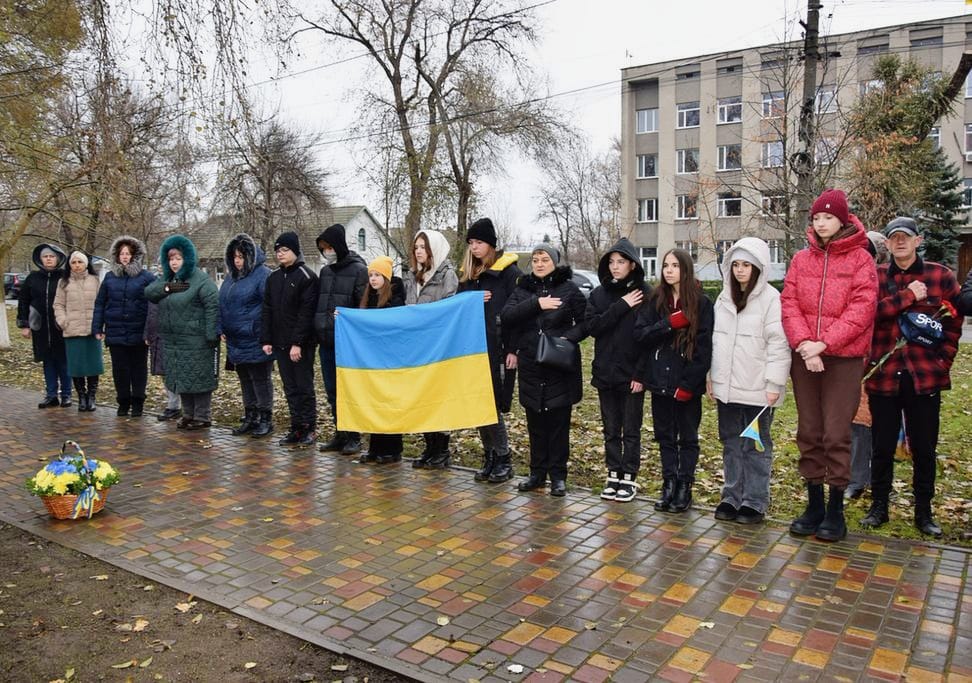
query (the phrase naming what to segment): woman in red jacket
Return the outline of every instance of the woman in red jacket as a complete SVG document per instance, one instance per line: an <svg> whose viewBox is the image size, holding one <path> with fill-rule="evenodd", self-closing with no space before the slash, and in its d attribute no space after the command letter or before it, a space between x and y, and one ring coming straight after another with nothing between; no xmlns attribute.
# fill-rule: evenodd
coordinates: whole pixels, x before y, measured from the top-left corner
<svg viewBox="0 0 972 683"><path fill-rule="evenodd" d="M851 424L858 404L865 360L868 354L876 314L877 286L876 268L867 248L868 239L860 221L849 212L846 195L841 190L825 190L814 202L811 209L812 223L807 232L808 247L795 255L787 273L781 298L783 327L792 350L791 376L798 413L797 443L800 451L799 470L807 485L808 505L803 514L791 523L790 533L800 536L816 535L819 540L837 541L846 535L842 498L850 475ZM824 505L824 482L830 485L830 500Z"/></svg>

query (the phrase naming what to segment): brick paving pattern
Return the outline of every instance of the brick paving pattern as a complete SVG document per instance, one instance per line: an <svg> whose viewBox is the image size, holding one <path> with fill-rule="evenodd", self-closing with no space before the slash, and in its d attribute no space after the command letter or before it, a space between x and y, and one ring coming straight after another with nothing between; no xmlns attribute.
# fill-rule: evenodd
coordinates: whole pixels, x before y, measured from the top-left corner
<svg viewBox="0 0 972 683"><path fill-rule="evenodd" d="M576 489L560 500L543 494L518 494L511 484L476 484L467 471L426 472L403 465L363 465L340 455L287 449L213 428L208 434L176 430L174 424L115 417L111 408L80 416L75 409L36 410L37 394L0 386L0 519L305 639L423 680L538 681L683 681L858 680L972 681L972 594L967 583L970 556L961 550L854 535L834 545L795 540L774 523L754 528L715 521L707 510L671 515L655 512L647 499L617 505ZM111 491L105 511L88 521L53 521L22 485L67 438L79 441L90 456L107 458L122 474L123 482ZM511 663L523 666L522 675L507 671Z"/></svg>

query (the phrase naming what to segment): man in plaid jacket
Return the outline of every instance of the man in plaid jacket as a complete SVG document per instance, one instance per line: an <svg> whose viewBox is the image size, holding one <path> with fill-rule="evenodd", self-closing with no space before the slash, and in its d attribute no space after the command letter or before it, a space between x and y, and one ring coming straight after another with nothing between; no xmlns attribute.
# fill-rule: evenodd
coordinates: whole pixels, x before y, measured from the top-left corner
<svg viewBox="0 0 972 683"><path fill-rule="evenodd" d="M890 222L885 231L892 261L878 268L879 294L870 360L871 370L865 385L872 415L872 503L869 514L860 521L863 527L879 527L889 520L889 498L893 477L893 461L903 414L913 462L914 524L923 534L939 536L943 533L932 517L931 502L934 492L941 397L941 391L951 389L949 371L958 349L963 319L955 314L954 304L959 294L959 287L953 271L939 264L925 261L916 253L922 239L914 219L899 216ZM940 322L941 340L931 346L905 338L898 323L902 315L909 312L923 313L933 327Z"/></svg>

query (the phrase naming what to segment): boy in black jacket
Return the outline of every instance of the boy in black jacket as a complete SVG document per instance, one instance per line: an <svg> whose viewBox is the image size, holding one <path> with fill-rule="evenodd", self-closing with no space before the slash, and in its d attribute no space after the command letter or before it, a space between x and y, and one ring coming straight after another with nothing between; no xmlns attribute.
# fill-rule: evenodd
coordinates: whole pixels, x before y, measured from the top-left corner
<svg viewBox="0 0 972 683"><path fill-rule="evenodd" d="M261 344L265 353L276 357L291 417L291 430L279 443L283 445L310 445L316 441L316 395L314 385L314 355L316 340L313 322L318 293L318 277L303 263L298 236L295 232L285 232L278 237L274 244L274 251L280 267L271 273L266 284L262 313Z"/></svg>

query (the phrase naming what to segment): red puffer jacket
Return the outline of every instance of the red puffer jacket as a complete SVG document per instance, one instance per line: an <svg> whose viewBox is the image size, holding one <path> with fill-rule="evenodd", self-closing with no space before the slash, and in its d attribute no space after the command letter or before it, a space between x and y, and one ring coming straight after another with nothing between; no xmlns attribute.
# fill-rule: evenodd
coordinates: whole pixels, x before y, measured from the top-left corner
<svg viewBox="0 0 972 683"><path fill-rule="evenodd" d="M824 341L827 345L822 356L866 357L869 352L876 313L878 283L875 264L866 247L868 241L863 226L856 216L850 215L851 225L845 227L823 248L812 226L807 229L808 247L794 255L787 273L781 298L783 326L790 346L795 349L803 341Z"/></svg>

